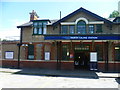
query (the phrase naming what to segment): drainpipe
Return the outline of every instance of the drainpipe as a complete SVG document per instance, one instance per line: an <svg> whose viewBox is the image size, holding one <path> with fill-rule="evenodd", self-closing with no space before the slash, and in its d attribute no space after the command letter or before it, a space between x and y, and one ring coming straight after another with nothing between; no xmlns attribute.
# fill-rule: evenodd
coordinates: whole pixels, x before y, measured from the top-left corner
<svg viewBox="0 0 120 90"><path fill-rule="evenodd" d="M22 43L22 36L23 28L21 28L20 35L20 43L16 44L18 45L18 63L17 67L19 70L20 66L20 50Z"/></svg>

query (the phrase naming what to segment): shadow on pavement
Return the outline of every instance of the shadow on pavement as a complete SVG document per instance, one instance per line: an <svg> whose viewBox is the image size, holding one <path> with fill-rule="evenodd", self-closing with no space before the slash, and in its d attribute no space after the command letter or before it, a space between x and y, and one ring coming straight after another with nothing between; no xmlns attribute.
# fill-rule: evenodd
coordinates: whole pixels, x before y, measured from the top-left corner
<svg viewBox="0 0 120 90"><path fill-rule="evenodd" d="M20 70L22 71L16 72L13 74L17 74L32 75L47 76L58 77L72 77L76 78L74 77L79 78L87 78L92 79L90 78L94 79L92 78L97 79L99 78L95 71L83 70L58 70L44 69L22 69Z"/></svg>
<svg viewBox="0 0 120 90"><path fill-rule="evenodd" d="M119 77L115 79L118 84L120 84L120 77Z"/></svg>

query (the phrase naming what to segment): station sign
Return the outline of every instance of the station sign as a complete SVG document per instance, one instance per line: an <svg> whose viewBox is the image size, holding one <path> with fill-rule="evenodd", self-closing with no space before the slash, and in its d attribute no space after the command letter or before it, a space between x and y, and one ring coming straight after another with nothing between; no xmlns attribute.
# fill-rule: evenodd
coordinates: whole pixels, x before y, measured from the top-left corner
<svg viewBox="0 0 120 90"><path fill-rule="evenodd" d="M116 35L117 36L45 36L44 39L47 40L120 40L120 36Z"/></svg>

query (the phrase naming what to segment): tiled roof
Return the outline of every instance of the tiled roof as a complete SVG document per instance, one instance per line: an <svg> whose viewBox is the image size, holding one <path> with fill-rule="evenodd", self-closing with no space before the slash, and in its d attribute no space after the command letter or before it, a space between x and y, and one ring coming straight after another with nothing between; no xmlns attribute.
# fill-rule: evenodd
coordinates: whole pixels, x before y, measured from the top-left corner
<svg viewBox="0 0 120 90"><path fill-rule="evenodd" d="M18 28L25 27L32 26L33 22L29 22L25 23L19 26L16 27Z"/></svg>
<svg viewBox="0 0 120 90"><path fill-rule="evenodd" d="M52 25L54 23L58 21L58 19L53 19L55 20L50 20L50 24L49 22L48 25Z"/></svg>
<svg viewBox="0 0 120 90"><path fill-rule="evenodd" d="M110 21L113 22L113 20L116 18L108 18L106 19Z"/></svg>
<svg viewBox="0 0 120 90"><path fill-rule="evenodd" d="M58 19L51 20L47 19L37 19L39 20L35 20L27 22L19 26L16 27L18 28L25 27L32 26L34 21L49 21L48 25L52 25L54 23L58 21Z"/></svg>

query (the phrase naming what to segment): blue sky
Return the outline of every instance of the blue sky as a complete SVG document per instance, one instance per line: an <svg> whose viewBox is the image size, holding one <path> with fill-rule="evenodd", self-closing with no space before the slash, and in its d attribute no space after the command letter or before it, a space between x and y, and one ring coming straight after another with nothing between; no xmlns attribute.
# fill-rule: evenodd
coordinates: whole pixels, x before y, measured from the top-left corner
<svg viewBox="0 0 120 90"><path fill-rule="evenodd" d="M12 0L11 2L8 2L8 0L2 0L0 3L0 17L3 17L1 18L0 19L0 38L9 38L9 36L19 36L19 32L20 30L15 27L29 21L29 13L33 10L35 10L40 18L43 19L59 19L59 14L60 10L62 13L62 17L63 17L76 10L82 7L86 9L103 17L107 18L112 11L117 10L118 10L118 1L120 0L80 0L71 0L64 2L64 0L60 1L50 0L39 1L34 0L30 1L29 0L25 2L14 0L16 1Z"/></svg>

